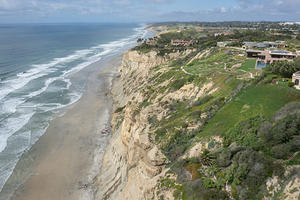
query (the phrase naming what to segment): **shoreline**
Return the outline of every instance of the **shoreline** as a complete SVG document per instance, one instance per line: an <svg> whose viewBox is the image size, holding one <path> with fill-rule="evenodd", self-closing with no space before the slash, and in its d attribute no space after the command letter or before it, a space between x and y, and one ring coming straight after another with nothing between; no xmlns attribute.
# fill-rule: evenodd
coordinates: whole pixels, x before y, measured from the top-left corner
<svg viewBox="0 0 300 200"><path fill-rule="evenodd" d="M88 78L86 90L80 100L67 108L62 116L58 115L51 122L44 135L33 145L29 151L23 154L12 174L6 183L0 195L1 199L22 200L51 200L56 199L73 200L77 199L80 200L91 199L94 194L93 180L98 174L100 170L103 156L109 142L110 134L102 134L101 131L108 128L110 123L110 119L113 101L110 95L114 77L116 77L117 69L121 63L122 58L121 55L107 58L103 61L96 62L80 72L72 75L77 78ZM13 185L18 185L17 191L11 189ZM13 192L12 196L8 195ZM21 180L25 180L22 184Z"/></svg>

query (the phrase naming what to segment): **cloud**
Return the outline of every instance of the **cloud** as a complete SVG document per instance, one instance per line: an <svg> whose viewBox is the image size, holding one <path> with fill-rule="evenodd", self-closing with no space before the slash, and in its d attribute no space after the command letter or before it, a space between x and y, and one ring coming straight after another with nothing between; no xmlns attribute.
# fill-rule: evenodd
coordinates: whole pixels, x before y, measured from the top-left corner
<svg viewBox="0 0 300 200"><path fill-rule="evenodd" d="M176 11L165 13L161 15L156 18L157 21L161 20L166 21L241 21L263 21L261 20L270 21L300 21L300 0L237 0L237 4L231 7L221 7L213 9L205 9L191 12L187 11Z"/></svg>
<svg viewBox="0 0 300 200"><path fill-rule="evenodd" d="M111 12L114 10L118 10L118 7L125 6L129 6L131 2L130 0L71 0L55 0L57 1L49 0L0 0L0 13L7 15L24 14L46 14L65 11L72 12L80 14L89 13L94 13Z"/></svg>
<svg viewBox="0 0 300 200"><path fill-rule="evenodd" d="M189 5L189 1L173 0L0 0L0 22L6 19L21 19L25 16L31 16L31 18L39 20L39 17L45 17L54 18L56 15L56 20L64 19L72 16L74 21L90 16L89 20L94 16L98 16L98 19L103 21L107 20L124 21L213 21L236 20L246 20L250 21L265 20L286 20L291 21L300 19L300 0L236 0L236 4L230 7L224 2L222 6L214 9L204 8L195 11L195 4ZM211 0L212 4L220 0ZM200 9L202 0L199 0L199 7ZM186 10L182 10L183 6ZM169 6L170 2L173 4Z"/></svg>
<svg viewBox="0 0 300 200"><path fill-rule="evenodd" d="M156 3L160 3L169 2L171 0L151 0Z"/></svg>
<svg viewBox="0 0 300 200"><path fill-rule="evenodd" d="M266 15L269 12L280 14L299 14L300 12L299 7L300 9L300 1L298 0L238 0L239 2L239 6L241 9L245 9L246 11L250 10L255 11L255 10L262 11L266 11Z"/></svg>
<svg viewBox="0 0 300 200"><path fill-rule="evenodd" d="M86 14L91 13L91 14L96 13L108 13L121 12L122 8L124 12L129 10L133 10L137 7L138 8L146 8L149 4L153 4L164 3L172 1L173 0L137 0L139 1L133 0L54 0L0 0L0 13L8 15L14 15L20 13L26 14L31 13L50 13L62 11L70 11L78 13L82 13Z"/></svg>

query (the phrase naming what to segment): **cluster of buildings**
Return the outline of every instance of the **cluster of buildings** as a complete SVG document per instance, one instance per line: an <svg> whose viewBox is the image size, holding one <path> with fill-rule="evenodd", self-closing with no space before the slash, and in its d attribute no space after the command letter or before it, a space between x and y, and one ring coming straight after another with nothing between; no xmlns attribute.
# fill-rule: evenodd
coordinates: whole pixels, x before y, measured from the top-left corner
<svg viewBox="0 0 300 200"><path fill-rule="evenodd" d="M249 58L257 58L256 64L256 68L259 69L261 69L277 61L285 61L283 60L291 61L297 57L300 56L300 52L293 52L281 50L262 50L264 51L251 49L250 50L246 50L247 56ZM292 77L292 81L295 85L295 88L299 90L300 90L300 71L295 73L294 73Z"/></svg>
<svg viewBox="0 0 300 200"><path fill-rule="evenodd" d="M196 42L198 41L192 40L187 40L189 41L183 40L171 40L171 45L174 46L189 46L195 43Z"/></svg>
<svg viewBox="0 0 300 200"><path fill-rule="evenodd" d="M272 63L273 61L286 60L292 60L298 56L298 54L294 52L287 51L281 50L259 50L249 49L251 50L246 50L247 56L249 58L257 58L264 61Z"/></svg>
<svg viewBox="0 0 300 200"><path fill-rule="evenodd" d="M243 49L256 48L284 48L288 47L285 41L274 42L270 42L267 41L263 42L244 42L242 47ZM238 40L233 39L228 41L217 42L217 46L220 47L225 47L237 41Z"/></svg>
<svg viewBox="0 0 300 200"><path fill-rule="evenodd" d="M275 42L269 42L265 41L267 42L244 42L243 47L242 45L243 49L254 48L286 48L287 46L286 42L285 41Z"/></svg>
<svg viewBox="0 0 300 200"><path fill-rule="evenodd" d="M216 37L221 36L223 35L224 36L232 35L234 33L232 31L226 30L222 32L214 33L215 38Z"/></svg>
<svg viewBox="0 0 300 200"><path fill-rule="evenodd" d="M265 67L266 66L271 64L275 61L286 60L292 60L298 56L300 56L300 54L298 51L297 53L283 50L275 50L278 49L284 49L288 47L288 46L285 41L281 41L273 42L266 41L264 42L244 42L242 48L246 51L248 59L249 58L257 58L256 68L260 69ZM219 47L224 47L228 46L234 42L237 41L233 39L228 41L218 42L217 45Z"/></svg>
<svg viewBox="0 0 300 200"><path fill-rule="evenodd" d="M284 49L288 47L285 41L271 42L265 41L267 42L244 42L242 47L246 52L248 58L256 58L256 66L255 66L257 69L261 69L277 61L285 61L283 60L291 61L295 59L296 57L300 56L300 51L294 52L283 50L281 49ZM295 85L296 89L300 90L300 71L293 74L292 80ZM218 42L217 45L219 47L226 47L236 41L232 40L228 41Z"/></svg>

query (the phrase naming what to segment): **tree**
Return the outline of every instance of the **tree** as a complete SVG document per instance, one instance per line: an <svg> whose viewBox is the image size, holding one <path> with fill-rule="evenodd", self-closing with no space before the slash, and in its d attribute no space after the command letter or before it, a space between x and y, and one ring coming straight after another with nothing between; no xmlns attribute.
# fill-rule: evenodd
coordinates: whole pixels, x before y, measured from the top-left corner
<svg viewBox="0 0 300 200"><path fill-rule="evenodd" d="M294 59L295 67L298 69L300 69L300 57L298 57Z"/></svg>
<svg viewBox="0 0 300 200"><path fill-rule="evenodd" d="M297 63L293 61L280 61L272 63L269 67L266 68L266 70L270 71L275 74L278 74L286 78L289 78L293 75L292 74L300 70L300 61L297 60Z"/></svg>
<svg viewBox="0 0 300 200"><path fill-rule="evenodd" d="M139 43L140 43L145 39L141 38L138 38L137 41Z"/></svg>

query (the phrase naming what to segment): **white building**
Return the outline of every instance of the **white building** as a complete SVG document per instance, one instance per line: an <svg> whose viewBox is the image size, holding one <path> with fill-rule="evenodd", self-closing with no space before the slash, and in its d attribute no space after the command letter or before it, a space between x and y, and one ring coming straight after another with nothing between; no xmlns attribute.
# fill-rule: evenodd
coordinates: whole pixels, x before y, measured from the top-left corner
<svg viewBox="0 0 300 200"><path fill-rule="evenodd" d="M220 47L225 47L230 44L234 42L231 41L226 41L222 42L217 42L217 46Z"/></svg>
<svg viewBox="0 0 300 200"><path fill-rule="evenodd" d="M295 87L296 89L300 90L300 71L299 71L295 73L294 72L292 79L293 83L294 81Z"/></svg>

